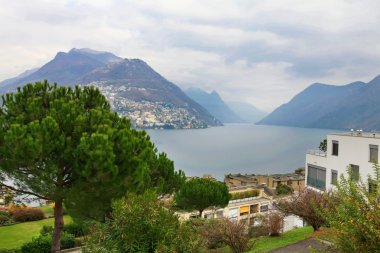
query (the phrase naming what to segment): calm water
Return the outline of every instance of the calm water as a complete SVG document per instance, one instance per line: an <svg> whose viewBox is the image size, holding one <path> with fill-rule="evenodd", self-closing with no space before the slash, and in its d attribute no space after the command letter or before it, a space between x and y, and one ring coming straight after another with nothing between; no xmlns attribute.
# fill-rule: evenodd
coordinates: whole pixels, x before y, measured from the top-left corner
<svg viewBox="0 0 380 253"><path fill-rule="evenodd" d="M219 179L223 179L224 175L230 173L275 173L292 172L296 168L304 166L306 150L312 148L317 149L321 140L325 138L327 133L333 132L337 130L311 129L271 126L260 126L249 124L229 124L223 127L215 127L206 129L186 130L149 130L148 132L159 150L167 153L170 159L174 161L176 169L183 169L188 176L201 176L204 174L210 174Z"/></svg>

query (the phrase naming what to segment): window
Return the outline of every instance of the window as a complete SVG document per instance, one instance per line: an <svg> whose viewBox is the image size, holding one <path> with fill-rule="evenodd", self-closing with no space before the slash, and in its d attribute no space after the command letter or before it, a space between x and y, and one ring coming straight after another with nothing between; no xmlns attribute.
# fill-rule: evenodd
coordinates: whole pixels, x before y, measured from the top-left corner
<svg viewBox="0 0 380 253"><path fill-rule="evenodd" d="M223 215L223 211L217 211L216 214L216 218L223 218L224 214Z"/></svg>
<svg viewBox="0 0 380 253"><path fill-rule="evenodd" d="M339 146L339 142L334 140L332 142L332 155L334 156L338 156Z"/></svg>
<svg viewBox="0 0 380 253"><path fill-rule="evenodd" d="M259 212L258 211L258 204L253 204L255 205L251 205L250 208L250 212L251 214Z"/></svg>
<svg viewBox="0 0 380 253"><path fill-rule="evenodd" d="M231 219L239 217L238 216L238 209L236 208L234 209L230 209L229 212L228 217Z"/></svg>
<svg viewBox="0 0 380 253"><path fill-rule="evenodd" d="M376 181L372 179L368 179L368 192L371 193L377 193L378 191L377 187L378 188Z"/></svg>
<svg viewBox="0 0 380 253"><path fill-rule="evenodd" d="M369 149L370 153L369 158L369 162L374 163L378 163L378 145L369 145Z"/></svg>
<svg viewBox="0 0 380 253"><path fill-rule="evenodd" d="M357 182L359 181L359 167L360 166L356 165L351 164L350 166L352 171L352 179Z"/></svg>
<svg viewBox="0 0 380 253"><path fill-rule="evenodd" d="M337 185L338 176L338 172L335 170L331 170L331 184L333 185Z"/></svg>
<svg viewBox="0 0 380 253"><path fill-rule="evenodd" d="M325 190L326 186L326 169L321 167L314 166L310 166L309 164L308 168L307 181L307 185L314 187L321 190Z"/></svg>
<svg viewBox="0 0 380 253"><path fill-rule="evenodd" d="M260 212L267 212L269 209L268 205L261 205L260 208Z"/></svg>

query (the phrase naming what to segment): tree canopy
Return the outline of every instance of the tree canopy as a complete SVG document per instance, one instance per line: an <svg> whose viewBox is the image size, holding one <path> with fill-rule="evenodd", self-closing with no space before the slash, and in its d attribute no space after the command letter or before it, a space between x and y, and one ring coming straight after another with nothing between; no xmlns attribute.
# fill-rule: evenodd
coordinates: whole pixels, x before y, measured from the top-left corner
<svg viewBox="0 0 380 253"><path fill-rule="evenodd" d="M28 84L22 88L18 88L17 92L3 95L0 110L0 178L0 184L21 193L32 195L55 202L55 228L53 236L52 253L59 250L60 233L63 226L63 202L69 208L86 213L96 219L102 219L110 210L112 198L124 196L126 192L141 193L150 188L155 188L160 192L173 192L184 180L184 173L174 171L173 163L163 154L157 154L157 150L145 131L132 130L128 119L119 117L116 113L111 112L109 104L99 90L92 87L60 87L56 84L51 85L46 81L42 83ZM5 184L6 180L13 184Z"/></svg>
<svg viewBox="0 0 380 253"><path fill-rule="evenodd" d="M176 204L181 208L188 210L198 210L201 217L203 211L207 208L212 206L216 206L223 207L227 205L229 201L230 197L227 186L223 183L215 181L210 179L202 178L194 178L185 182L184 184L176 194L175 197Z"/></svg>

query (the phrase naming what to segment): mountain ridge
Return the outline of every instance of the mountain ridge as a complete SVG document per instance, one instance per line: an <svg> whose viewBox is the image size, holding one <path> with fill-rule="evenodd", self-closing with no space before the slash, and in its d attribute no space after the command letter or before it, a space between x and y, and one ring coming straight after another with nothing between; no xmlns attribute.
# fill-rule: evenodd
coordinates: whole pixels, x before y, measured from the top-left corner
<svg viewBox="0 0 380 253"><path fill-rule="evenodd" d="M298 127L336 129L342 130L355 129L380 130L380 103L376 95L380 93L380 74L367 83L357 81L341 86L315 83L306 88L291 99L288 103L284 104L277 108L270 114L257 124L280 125Z"/></svg>

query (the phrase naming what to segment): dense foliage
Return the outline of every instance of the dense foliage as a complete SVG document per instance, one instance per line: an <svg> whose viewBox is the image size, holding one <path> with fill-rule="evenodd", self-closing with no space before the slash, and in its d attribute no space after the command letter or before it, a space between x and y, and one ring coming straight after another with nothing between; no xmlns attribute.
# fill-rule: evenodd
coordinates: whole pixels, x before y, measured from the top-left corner
<svg viewBox="0 0 380 253"><path fill-rule="evenodd" d="M349 176L348 179L342 175L337 185L337 190L334 194L334 198L330 199L332 208L330 209L322 209L322 213L326 218L328 225L335 228L336 234L333 238L334 246L335 250L339 252L380 252L380 167L375 164L375 178L369 177L370 189L368 189L367 184L362 183L358 183L354 180L350 179L352 172L349 168L348 172Z"/></svg>
<svg viewBox="0 0 380 253"><path fill-rule="evenodd" d="M211 219L207 220L200 220L196 221L199 233L200 233L205 241L205 243L210 250L218 246L227 245L233 253L241 253L245 252L253 247L253 243L250 239L250 236L248 227L247 222L241 220L219 219Z"/></svg>
<svg viewBox="0 0 380 253"><path fill-rule="evenodd" d="M324 139L324 140L320 142L319 149L321 151L326 152L327 150L327 139Z"/></svg>
<svg viewBox="0 0 380 253"><path fill-rule="evenodd" d="M198 210L201 217L203 210L209 207L214 206L224 207L229 203L230 195L227 186L223 183L209 179L203 178L192 178L184 183L184 184L176 194L175 197L176 204L181 208L187 210Z"/></svg>
<svg viewBox="0 0 380 253"><path fill-rule="evenodd" d="M47 253L51 252L52 242L52 234L48 234L44 235L40 235L39 237L35 238L30 242L25 244L21 247L21 253ZM61 238L60 244L61 249L67 249L75 247L75 238L73 235L63 232Z"/></svg>
<svg viewBox="0 0 380 253"><path fill-rule="evenodd" d="M34 221L41 220L45 218L45 214L44 213L41 209L35 208L22 208L17 210L13 213L13 217L14 221L19 222Z"/></svg>
<svg viewBox="0 0 380 253"><path fill-rule="evenodd" d="M261 225L266 233L267 235L274 236L279 236L284 226L284 216L281 214L277 212L271 212L261 217Z"/></svg>
<svg viewBox="0 0 380 253"><path fill-rule="evenodd" d="M287 185L283 184L279 184L276 188L276 194L279 195L285 195L292 194L294 191L295 190L291 187Z"/></svg>
<svg viewBox="0 0 380 253"><path fill-rule="evenodd" d="M246 198L255 197L259 196L260 191L258 190L249 190L247 191L231 193L231 200L241 199Z"/></svg>
<svg viewBox="0 0 380 253"><path fill-rule="evenodd" d="M160 252L197 252L201 240L197 234L184 224L181 225L177 217L157 200L157 195L151 192L147 192L142 195L129 194L124 198L113 202L113 208L112 217L104 223L98 223L92 230L85 247L85 252L97 253L98 252L113 252L117 253L128 252L145 252L149 253Z"/></svg>
<svg viewBox="0 0 380 253"><path fill-rule="evenodd" d="M173 192L184 180L184 173L174 171L173 163L163 154L158 155L157 151L146 132L131 129L129 121L111 112L109 104L99 90L92 87L76 88L52 86L45 81L44 83L28 84L22 88L18 88L17 92L4 95L0 110L0 186L9 178L14 184L5 186L18 192L32 195L55 202L54 214L55 218L52 252L58 251L60 235L63 225L63 205L79 214L96 219L104 220L111 210L111 200L124 195L126 191L141 192L153 187L159 192Z"/></svg>
<svg viewBox="0 0 380 253"><path fill-rule="evenodd" d="M300 217L305 220L308 224L312 226L314 230L318 230L322 225L326 224L326 220L324 216L316 208L324 208L328 209L330 205L328 201L328 194L308 189L306 189L298 194L294 194L289 198L283 199L279 201L274 203L275 207L286 215L291 214L296 215Z"/></svg>

